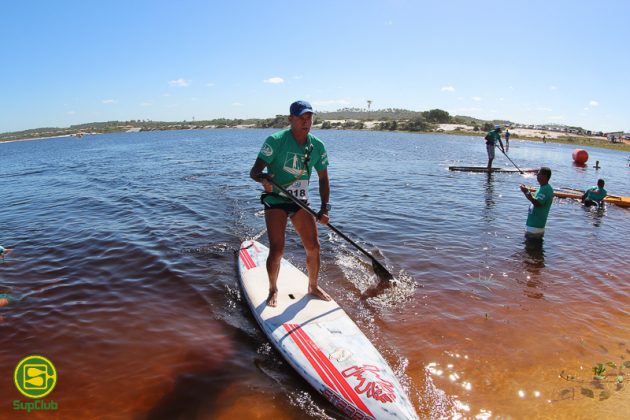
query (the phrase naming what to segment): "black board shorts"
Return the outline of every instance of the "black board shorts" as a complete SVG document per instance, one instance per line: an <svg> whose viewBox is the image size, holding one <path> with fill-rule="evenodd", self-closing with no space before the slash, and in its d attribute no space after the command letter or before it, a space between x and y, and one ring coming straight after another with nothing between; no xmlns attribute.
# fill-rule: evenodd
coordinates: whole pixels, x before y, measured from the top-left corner
<svg viewBox="0 0 630 420"><path fill-rule="evenodd" d="M301 208L300 206L294 203L287 203L269 204L265 202L263 202L265 209L265 210L276 209L280 209L285 211L290 218L298 212Z"/></svg>

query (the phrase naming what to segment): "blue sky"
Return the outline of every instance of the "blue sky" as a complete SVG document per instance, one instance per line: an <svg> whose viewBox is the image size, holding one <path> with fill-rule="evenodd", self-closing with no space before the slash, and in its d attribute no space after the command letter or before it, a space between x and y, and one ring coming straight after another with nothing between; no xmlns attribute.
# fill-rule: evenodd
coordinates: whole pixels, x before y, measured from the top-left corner
<svg viewBox="0 0 630 420"><path fill-rule="evenodd" d="M628 28L630 1L545 0L491 1L444 0L428 1L385 0L296 2L280 1L115 1L3 1L0 28L0 132L50 126L63 127L86 122L135 119L170 120L263 117L287 114L290 102L299 98L311 101L317 110L334 110L344 107L366 107L369 98L373 109L395 107L421 111L434 108L485 119L506 119L526 123L558 123L605 131L630 130L630 32Z"/></svg>

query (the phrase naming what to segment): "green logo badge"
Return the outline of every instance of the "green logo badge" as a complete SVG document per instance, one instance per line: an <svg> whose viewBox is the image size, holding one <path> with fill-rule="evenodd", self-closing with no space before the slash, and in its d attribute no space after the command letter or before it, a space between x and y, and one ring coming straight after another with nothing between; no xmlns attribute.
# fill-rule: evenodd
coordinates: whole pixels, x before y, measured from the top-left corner
<svg viewBox="0 0 630 420"><path fill-rule="evenodd" d="M15 368L14 375L14 380L17 390L23 395L30 398L37 399L42 398L51 393L55 387L57 380L57 373L55 367L51 361L44 357L39 355L32 355L22 359Z"/></svg>

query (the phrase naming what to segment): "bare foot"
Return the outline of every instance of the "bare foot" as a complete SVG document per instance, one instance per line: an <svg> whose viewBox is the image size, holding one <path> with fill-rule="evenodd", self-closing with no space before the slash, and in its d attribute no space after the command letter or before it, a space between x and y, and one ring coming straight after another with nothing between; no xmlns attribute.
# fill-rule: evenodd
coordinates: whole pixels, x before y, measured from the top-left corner
<svg viewBox="0 0 630 420"><path fill-rule="evenodd" d="M314 295L318 298L325 301L329 301L333 299L321 288L322 287L316 286L314 289L313 287L309 285L308 292L309 293Z"/></svg>
<svg viewBox="0 0 630 420"><path fill-rule="evenodd" d="M269 293L268 297L266 301L267 305L272 307L276 307L277 305L277 295L278 291L276 290L270 290Z"/></svg>

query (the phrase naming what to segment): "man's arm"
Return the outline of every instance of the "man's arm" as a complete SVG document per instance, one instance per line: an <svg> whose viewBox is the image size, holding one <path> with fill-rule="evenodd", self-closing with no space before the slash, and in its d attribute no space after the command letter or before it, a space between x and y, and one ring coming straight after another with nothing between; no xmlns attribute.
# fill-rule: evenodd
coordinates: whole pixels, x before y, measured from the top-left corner
<svg viewBox="0 0 630 420"><path fill-rule="evenodd" d="M250 177L257 182L261 182L266 192L271 192L273 189L273 187L269 181L267 180L268 174L264 174L263 171L267 165L265 161L260 158L257 158L250 172Z"/></svg>
<svg viewBox="0 0 630 420"><path fill-rule="evenodd" d="M328 223L329 219L328 211L326 207L329 202L330 194L330 188L328 172L325 168L324 170L318 171L317 172L319 180L319 189L321 202L321 206L320 210L317 215L317 219L320 223L324 224Z"/></svg>
<svg viewBox="0 0 630 420"><path fill-rule="evenodd" d="M330 194L330 190L329 177L326 169L321 171L317 171L318 176L319 180L319 189L321 201L322 206L329 203Z"/></svg>
<svg viewBox="0 0 630 420"><path fill-rule="evenodd" d="M534 207L538 207L542 206L542 202L541 204L536 198L534 198L532 194L526 186L522 184L520 187L521 191L523 192L525 196L534 206Z"/></svg>
<svg viewBox="0 0 630 420"><path fill-rule="evenodd" d="M502 136L498 135L498 140L502 151L505 153L505 149L501 139L501 137Z"/></svg>
<svg viewBox="0 0 630 420"><path fill-rule="evenodd" d="M260 176L267 165L267 163L261 159L257 158L251 170L250 171L250 177L254 180L258 182L262 182L262 178Z"/></svg>

